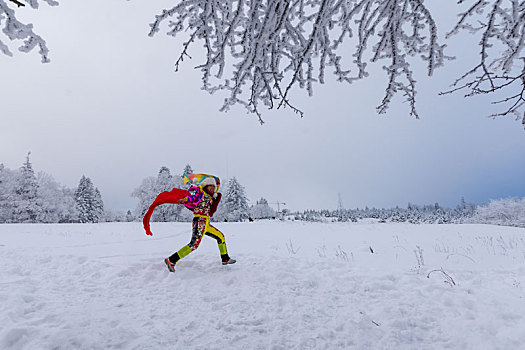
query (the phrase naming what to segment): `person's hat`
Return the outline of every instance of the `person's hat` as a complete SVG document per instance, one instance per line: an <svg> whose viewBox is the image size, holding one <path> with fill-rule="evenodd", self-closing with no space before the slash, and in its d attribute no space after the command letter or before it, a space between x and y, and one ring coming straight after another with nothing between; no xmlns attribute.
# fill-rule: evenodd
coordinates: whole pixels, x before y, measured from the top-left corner
<svg viewBox="0 0 525 350"><path fill-rule="evenodd" d="M208 177L204 179L200 184L203 188L209 185L211 185L216 186L216 182L214 178L210 177Z"/></svg>

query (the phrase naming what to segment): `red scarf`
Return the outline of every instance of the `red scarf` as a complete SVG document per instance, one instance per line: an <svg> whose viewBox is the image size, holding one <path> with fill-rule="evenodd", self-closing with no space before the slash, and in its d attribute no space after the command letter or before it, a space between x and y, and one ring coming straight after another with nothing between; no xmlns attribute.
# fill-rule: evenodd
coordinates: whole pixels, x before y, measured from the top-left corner
<svg viewBox="0 0 525 350"><path fill-rule="evenodd" d="M153 235L150 229L150 223L149 225L150 218L155 208L160 205L169 203L172 204L176 204L181 199L190 195L188 191L181 189L177 188L173 188L170 192L166 191L159 194L154 201L150 206L143 219L143 225L147 235Z"/></svg>

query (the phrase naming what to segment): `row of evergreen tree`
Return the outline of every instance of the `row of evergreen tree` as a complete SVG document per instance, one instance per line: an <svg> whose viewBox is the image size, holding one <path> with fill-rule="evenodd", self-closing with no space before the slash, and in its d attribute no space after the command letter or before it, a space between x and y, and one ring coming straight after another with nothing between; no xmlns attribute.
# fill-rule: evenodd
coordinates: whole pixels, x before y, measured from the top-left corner
<svg viewBox="0 0 525 350"><path fill-rule="evenodd" d="M105 210L101 194L89 177L82 176L76 189L71 189L57 183L50 174L41 172L35 175L29 153L21 168L13 171L0 163L0 223L69 223L73 222L92 223L103 221L140 221L150 205L159 193L176 188L186 188L190 185L183 185L183 175L195 173L190 165L186 165L181 175L172 175L168 167L161 167L157 175L148 177L130 194L139 200L134 212L128 211L126 215ZM418 205L410 204L405 208L377 208L325 210L309 210L291 213L284 211L278 214L269 205L268 201L262 198L250 206L245 189L234 176L221 185L222 201L214 217L215 221L237 221L261 219L282 218L309 221L349 221L356 222L362 219L375 219L379 222L395 222L443 224L452 223L482 223L525 227L525 198L520 200L515 198L496 200L481 206L467 202L462 198L460 204L453 208L442 207L437 203L430 205ZM156 208L151 221L191 221L192 213L179 205L164 205Z"/></svg>
<svg viewBox="0 0 525 350"><path fill-rule="evenodd" d="M289 213L287 217L294 220L317 221L349 221L356 222L363 219L376 219L379 223L392 222L403 222L417 224L446 224L455 223L486 224L510 226L525 227L525 198L508 198L492 200L488 203L479 206L473 203L468 203L462 198L460 204L453 208L449 208L443 207L438 204L420 206L412 204L408 204L407 208L399 208L399 207L388 209L367 208L363 209L341 209L333 211L325 210L308 210L303 212Z"/></svg>
<svg viewBox="0 0 525 350"><path fill-rule="evenodd" d="M82 176L77 188L73 190L61 185L50 175L43 172L36 174L30 161L30 153L28 153L26 160L20 169L12 170L0 163L0 223L66 223L71 222L94 223L99 222L104 216L104 206L100 192L93 184L90 178Z"/></svg>
<svg viewBox="0 0 525 350"><path fill-rule="evenodd" d="M459 223L470 222L476 213L477 206L472 203L468 203L462 198L460 204L455 208L451 208L443 207L436 203L432 205L423 205L421 206L409 203L406 209L398 207L386 209L370 208L366 207L363 209L339 209L334 211L326 210L317 211L315 210L309 210L302 212L293 213L291 217L296 220L315 221L324 221L328 218L334 219L338 221L349 221L356 222L361 219L376 219L380 222L404 222L416 224L427 223L436 224Z"/></svg>

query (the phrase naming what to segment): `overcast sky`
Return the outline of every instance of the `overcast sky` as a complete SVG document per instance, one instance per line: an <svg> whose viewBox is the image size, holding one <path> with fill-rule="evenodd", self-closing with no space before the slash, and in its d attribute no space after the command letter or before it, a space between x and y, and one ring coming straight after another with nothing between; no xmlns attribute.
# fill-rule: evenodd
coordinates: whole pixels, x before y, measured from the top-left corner
<svg viewBox="0 0 525 350"><path fill-rule="evenodd" d="M244 187L252 203L262 196L270 202L284 201L291 210L337 208L339 192L346 208L406 206L408 202L419 204L438 202L447 206L455 206L461 198L478 203L509 196L525 197L525 131L514 118L486 119L493 110L487 97L467 101L460 95L437 96L468 67L468 57L462 56L437 71L433 78L417 75L420 121L408 116L408 107L398 95L387 115L378 116L374 111L383 96L385 81L379 64L370 78L350 86L329 81L316 87L312 98L298 90L295 102L306 114L302 119L289 110L264 113L264 126L238 106L226 114L218 111L224 95L210 95L200 89L200 74L192 68L200 63L196 45L193 60L185 60L180 72L174 74L174 62L180 51L181 42L162 33L151 39L146 35L154 16L174 1L112 1L92 0L88 2L62 1L58 8L41 4L41 10L23 9L39 34L46 38L52 63L41 65L38 53L22 54L11 44L14 57L0 56L0 162L11 169L20 168L29 150L35 170L49 173L64 186L76 187L82 175L89 176L101 192L107 208L119 210L133 209L137 202L130 194L146 176L156 176L161 165L169 167L173 174L180 174L188 162L195 171L215 174L223 179L235 176ZM449 55L477 52L473 37L462 36L449 43ZM450 9L445 8L440 15L445 16Z"/></svg>

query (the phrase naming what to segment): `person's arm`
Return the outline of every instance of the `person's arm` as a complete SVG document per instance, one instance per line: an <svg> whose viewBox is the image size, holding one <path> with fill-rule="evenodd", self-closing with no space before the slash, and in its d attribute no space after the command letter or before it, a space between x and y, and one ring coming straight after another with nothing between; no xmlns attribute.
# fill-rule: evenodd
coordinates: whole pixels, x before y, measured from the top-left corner
<svg viewBox="0 0 525 350"><path fill-rule="evenodd" d="M210 216L213 216L217 209L220 201L222 197L222 194L220 193L216 193L214 196L214 201L213 199L212 205L210 211Z"/></svg>
<svg viewBox="0 0 525 350"><path fill-rule="evenodd" d="M202 199L203 193L203 192L199 190L198 192L194 194L183 198L178 201L179 204L181 204L193 206L197 205L200 200Z"/></svg>

